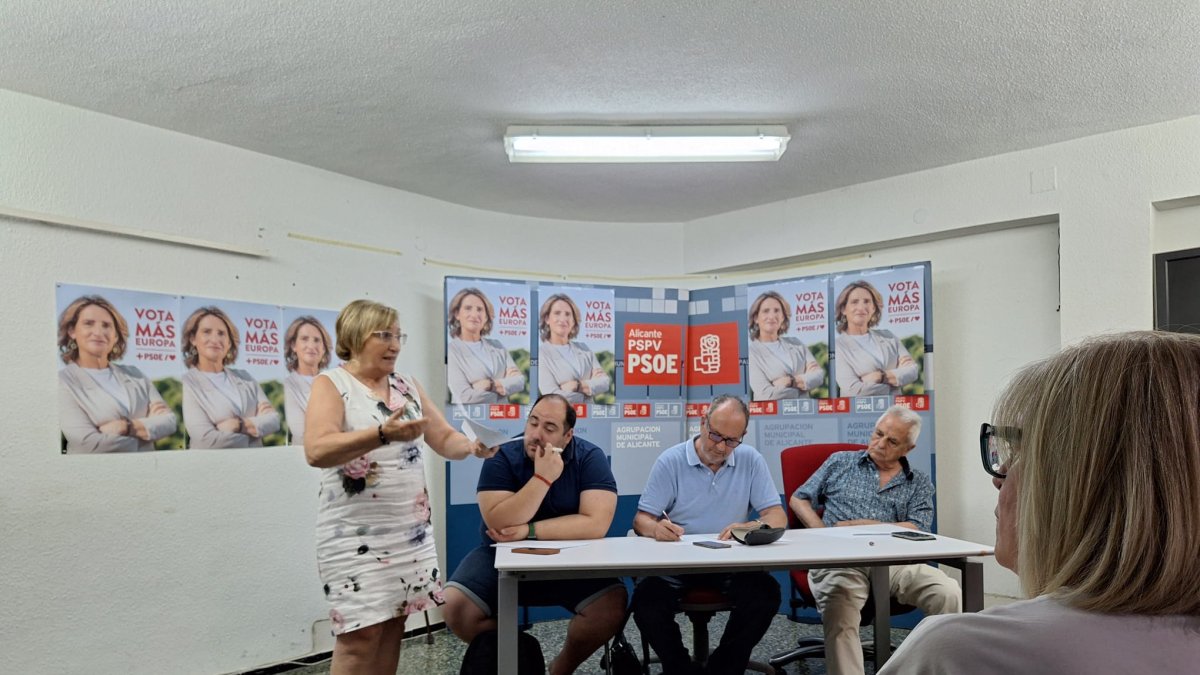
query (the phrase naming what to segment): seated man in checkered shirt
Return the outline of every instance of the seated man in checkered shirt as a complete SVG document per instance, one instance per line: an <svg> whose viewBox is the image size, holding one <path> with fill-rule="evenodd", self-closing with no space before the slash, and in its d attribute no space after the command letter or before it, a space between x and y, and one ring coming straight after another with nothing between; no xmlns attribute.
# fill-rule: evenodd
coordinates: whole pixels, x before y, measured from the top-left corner
<svg viewBox="0 0 1200 675"><path fill-rule="evenodd" d="M921 417L904 406L892 406L878 419L868 449L835 453L791 496L789 506L808 528L886 523L927 532L932 523L934 486L926 473L911 469L905 456L914 448L921 429ZM859 634L861 611L870 593L868 568L819 568L809 571L810 585L822 617L826 643L826 667L831 675L863 674L864 664ZM890 566L890 594L903 603L917 607L929 615L961 612L961 589L943 571L925 564ZM824 515L818 516L817 507L824 507Z"/></svg>

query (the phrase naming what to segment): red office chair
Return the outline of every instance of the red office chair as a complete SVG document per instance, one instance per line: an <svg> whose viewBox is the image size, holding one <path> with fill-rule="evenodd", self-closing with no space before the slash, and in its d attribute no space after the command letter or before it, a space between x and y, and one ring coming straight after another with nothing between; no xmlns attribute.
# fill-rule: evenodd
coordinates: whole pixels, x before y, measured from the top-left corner
<svg viewBox="0 0 1200 675"><path fill-rule="evenodd" d="M785 489L785 502L790 502L791 495L835 452L866 449L866 445L845 443L829 443L798 446L785 449L781 454L782 477ZM799 621L798 610L806 607L816 609L815 600L809 585L808 570L798 569L790 571L791 590L790 607L790 618L794 621ZM800 638L795 649L772 656L768 663L777 670L801 658L825 658L823 638ZM871 623L874 617L874 605L870 597L862 612L862 623L866 625ZM912 611L912 607L899 603L893 599L890 612L894 616ZM803 524L788 507L788 528L802 528ZM863 648L868 657L873 656L873 647L865 642ZM819 514L822 509L815 504Z"/></svg>

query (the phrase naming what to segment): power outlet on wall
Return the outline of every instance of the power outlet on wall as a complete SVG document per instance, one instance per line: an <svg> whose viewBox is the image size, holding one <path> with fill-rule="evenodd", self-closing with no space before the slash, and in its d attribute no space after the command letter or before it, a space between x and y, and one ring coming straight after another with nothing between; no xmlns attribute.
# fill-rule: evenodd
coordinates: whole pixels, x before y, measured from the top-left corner
<svg viewBox="0 0 1200 675"><path fill-rule="evenodd" d="M312 626L312 653L319 653L332 652L335 640L332 631L331 621L328 619L323 619L314 622Z"/></svg>

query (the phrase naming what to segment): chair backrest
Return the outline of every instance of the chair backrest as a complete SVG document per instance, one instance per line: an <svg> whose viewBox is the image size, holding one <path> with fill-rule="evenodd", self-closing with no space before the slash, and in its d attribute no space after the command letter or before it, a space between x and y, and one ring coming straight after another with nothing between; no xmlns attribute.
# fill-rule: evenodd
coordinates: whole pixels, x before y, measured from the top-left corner
<svg viewBox="0 0 1200 675"><path fill-rule="evenodd" d="M843 451L864 449L865 445L846 443L827 443L796 446L785 449L781 454L781 465L785 494L785 508L788 514L788 525L792 530L804 527L790 507L791 495L834 453ZM802 606L815 606L807 576L807 570L795 569L790 572L793 614L798 601ZM820 512L818 505L812 505Z"/></svg>
<svg viewBox="0 0 1200 675"><path fill-rule="evenodd" d="M785 494L784 499L789 521L789 528L798 528L802 526L799 520L788 506L792 494L834 453L844 451L865 449L866 445L847 443L827 443L796 446L785 449L781 454L781 465Z"/></svg>

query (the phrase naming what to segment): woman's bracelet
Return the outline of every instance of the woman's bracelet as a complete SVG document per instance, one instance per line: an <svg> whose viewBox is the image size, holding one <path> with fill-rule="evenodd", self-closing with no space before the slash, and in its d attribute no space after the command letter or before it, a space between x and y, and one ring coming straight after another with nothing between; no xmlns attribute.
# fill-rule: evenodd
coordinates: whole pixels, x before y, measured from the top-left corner
<svg viewBox="0 0 1200 675"><path fill-rule="evenodd" d="M388 445L390 442L383 432L382 424L379 424L377 428L378 436L381 445Z"/></svg>

